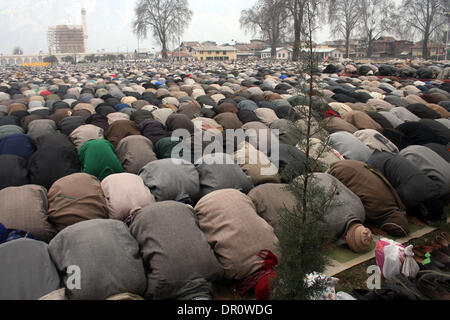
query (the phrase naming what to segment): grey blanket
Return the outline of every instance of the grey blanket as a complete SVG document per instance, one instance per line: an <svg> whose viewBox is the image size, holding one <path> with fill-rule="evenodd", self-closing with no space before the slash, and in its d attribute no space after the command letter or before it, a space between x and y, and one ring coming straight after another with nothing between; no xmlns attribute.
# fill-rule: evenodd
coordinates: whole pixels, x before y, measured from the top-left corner
<svg viewBox="0 0 450 320"><path fill-rule="evenodd" d="M130 227L131 233L139 243L143 259L148 271L147 274L148 284L146 296L155 300L164 299L189 299L201 295L209 295L211 290L209 281L214 280L222 275L223 271L198 224L192 209L186 205L172 201L166 201L149 205L137 213Z"/></svg>
<svg viewBox="0 0 450 320"><path fill-rule="evenodd" d="M435 182L439 187L441 191L441 196L443 197L450 194L450 164L441 157L436 153L430 149L426 147L422 146L411 146L400 151L400 155L411 161L417 167L427 176Z"/></svg>
<svg viewBox="0 0 450 320"><path fill-rule="evenodd" d="M66 272L69 266L78 266L81 273L81 288L69 288L68 281L71 274L62 274L68 298L72 300L103 300L120 293L130 293L142 296L146 288L144 265L139 253L139 245L131 235L126 225L122 222L114 220L91 220L78 223L67 228L60 232L49 244L49 252L58 269L62 272Z"/></svg>
<svg viewBox="0 0 450 320"><path fill-rule="evenodd" d="M61 284L60 275L49 255L47 244L39 241L28 239L18 239L0 245L0 300L36 300L60 288Z"/></svg>
<svg viewBox="0 0 450 320"><path fill-rule="evenodd" d="M408 159L399 155L396 155L385 152L375 152L371 157L368 162L370 166L380 171L389 181L397 191L404 204L409 208L415 207L424 201L432 198L439 197L440 193L439 186L433 180L428 177Z"/></svg>
<svg viewBox="0 0 450 320"><path fill-rule="evenodd" d="M371 150L353 135L347 132L337 132L330 135L329 142L330 146L337 150L343 156L347 159L351 160L355 160L365 162L369 159L372 154Z"/></svg>
<svg viewBox="0 0 450 320"><path fill-rule="evenodd" d="M214 191L225 189L236 189L241 191L246 194L254 187L251 178L247 176L237 164L235 164L232 156L223 154L214 154L213 156L209 155L202 158L196 168L199 174L200 181L201 195L203 196ZM214 157L218 157L214 159L227 160L229 161L219 161L219 163L213 163Z"/></svg>
<svg viewBox="0 0 450 320"><path fill-rule="evenodd" d="M155 197L158 202L170 200L179 201L189 201L195 197L200 191L199 175L194 165L186 161L178 159L166 159L162 160L154 161L144 167L139 174L148 188L150 188L151 192Z"/></svg>

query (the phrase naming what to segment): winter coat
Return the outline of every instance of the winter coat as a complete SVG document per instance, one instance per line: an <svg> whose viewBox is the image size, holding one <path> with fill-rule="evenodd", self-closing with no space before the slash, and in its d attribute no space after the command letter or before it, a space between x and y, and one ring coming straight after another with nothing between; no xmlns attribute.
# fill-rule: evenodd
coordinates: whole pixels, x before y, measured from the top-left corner
<svg viewBox="0 0 450 320"><path fill-rule="evenodd" d="M329 172L333 176L342 182L348 188L360 198L364 206L366 212L367 222L384 231L393 236L406 236L408 233L408 220L406 214L404 205L396 191L384 176L378 171L371 168L363 162L347 160L333 164Z"/></svg>
<svg viewBox="0 0 450 320"><path fill-rule="evenodd" d="M261 269L263 261L258 255L262 250L270 250L277 256L277 246L278 240L275 235L272 227L256 213L255 207L251 199L237 190L231 189L226 189L213 192L202 198L197 204L195 208L200 227L224 270L225 279L236 280L242 280Z"/></svg>
<svg viewBox="0 0 450 320"><path fill-rule="evenodd" d="M186 205L172 201L165 201L147 206L139 211L134 218L130 226L130 232L139 244L141 253L147 272L147 288L145 296L150 299L158 300L167 299L191 299L198 296L206 296L211 295L211 282L222 276L223 271L216 257L205 236L199 227L194 211Z"/></svg>

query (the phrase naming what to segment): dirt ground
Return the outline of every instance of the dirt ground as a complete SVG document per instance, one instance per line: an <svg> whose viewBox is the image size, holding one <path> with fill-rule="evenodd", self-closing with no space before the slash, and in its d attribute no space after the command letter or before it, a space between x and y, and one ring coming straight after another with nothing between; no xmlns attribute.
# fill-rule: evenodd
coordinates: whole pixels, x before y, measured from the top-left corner
<svg viewBox="0 0 450 320"><path fill-rule="evenodd" d="M339 282L336 288L337 292L342 291L346 292L351 294L353 289L367 289L367 280L369 276L367 273L368 266L376 265L376 261L377 260L373 259L369 261L360 265L354 267L335 276L335 278L339 278ZM450 233L450 226L447 222L434 225L440 229L418 239L412 240L406 244L406 246L411 245L418 246L425 245L425 239L434 240L440 233L445 232ZM446 207L447 214L449 215L450 207Z"/></svg>

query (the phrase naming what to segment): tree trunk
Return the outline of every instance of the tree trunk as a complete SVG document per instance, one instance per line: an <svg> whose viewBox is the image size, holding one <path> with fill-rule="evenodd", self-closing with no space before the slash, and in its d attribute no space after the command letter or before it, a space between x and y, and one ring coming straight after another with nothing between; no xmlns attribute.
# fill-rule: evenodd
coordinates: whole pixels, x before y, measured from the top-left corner
<svg viewBox="0 0 450 320"><path fill-rule="evenodd" d="M292 56L293 61L298 61L300 57L301 37L302 27L303 21L304 9L303 5L300 5L298 1L295 2L294 15L294 32L295 40L294 38L293 58Z"/></svg>
<svg viewBox="0 0 450 320"><path fill-rule="evenodd" d="M428 47L429 38L428 34L425 34L423 42L422 55L423 59L427 60L429 56Z"/></svg>
<svg viewBox="0 0 450 320"><path fill-rule="evenodd" d="M271 59L272 61L276 60L277 56L276 58L277 51L276 48L277 50L277 47L275 43L272 43L271 48Z"/></svg>
<svg viewBox="0 0 450 320"><path fill-rule="evenodd" d="M167 61L168 59L167 49L167 45L165 41L163 41L162 46L162 57L163 61Z"/></svg>
<svg viewBox="0 0 450 320"><path fill-rule="evenodd" d="M349 36L346 36L346 56L347 60L349 58L350 46L350 40Z"/></svg>
<svg viewBox="0 0 450 320"><path fill-rule="evenodd" d="M367 57L370 58L372 57L373 51L373 39L369 39L368 42L367 53Z"/></svg>
<svg viewBox="0 0 450 320"><path fill-rule="evenodd" d="M295 35L293 51L293 55L292 57L293 61L298 61L299 59L300 54L301 36L301 24L300 24L298 19L295 19L294 24L294 31Z"/></svg>

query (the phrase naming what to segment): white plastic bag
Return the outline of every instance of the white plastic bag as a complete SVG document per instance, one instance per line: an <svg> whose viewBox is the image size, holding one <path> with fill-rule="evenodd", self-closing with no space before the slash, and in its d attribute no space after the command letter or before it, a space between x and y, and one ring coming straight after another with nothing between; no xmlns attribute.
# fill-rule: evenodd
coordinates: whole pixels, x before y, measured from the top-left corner
<svg viewBox="0 0 450 320"><path fill-rule="evenodd" d="M420 268L416 261L414 259L413 247L414 246L410 245L404 251L406 258L403 264L402 270L402 274L410 278L415 278L417 274L420 270Z"/></svg>
<svg viewBox="0 0 450 320"><path fill-rule="evenodd" d="M354 298L354 297L347 293L343 292L338 292L336 295L337 300L345 301L354 300L358 300Z"/></svg>
<svg viewBox="0 0 450 320"><path fill-rule="evenodd" d="M402 267L405 257L404 248L400 246L394 242L384 247L384 255L383 276L387 279L391 279L402 272Z"/></svg>

